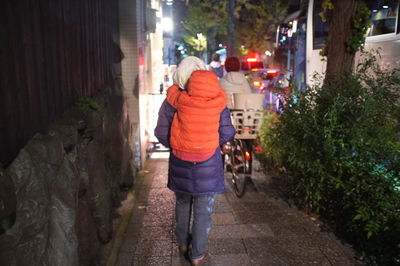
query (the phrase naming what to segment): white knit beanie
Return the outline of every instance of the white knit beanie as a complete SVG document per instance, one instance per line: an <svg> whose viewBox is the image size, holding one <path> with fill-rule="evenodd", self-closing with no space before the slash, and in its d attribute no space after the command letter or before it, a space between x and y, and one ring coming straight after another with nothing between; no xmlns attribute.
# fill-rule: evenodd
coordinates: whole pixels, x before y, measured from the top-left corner
<svg viewBox="0 0 400 266"><path fill-rule="evenodd" d="M175 85L176 83L179 87L184 89L193 71L200 70L207 70L207 68L204 62L200 59L194 56L189 56L185 58L181 61L181 62L173 75L173 81Z"/></svg>

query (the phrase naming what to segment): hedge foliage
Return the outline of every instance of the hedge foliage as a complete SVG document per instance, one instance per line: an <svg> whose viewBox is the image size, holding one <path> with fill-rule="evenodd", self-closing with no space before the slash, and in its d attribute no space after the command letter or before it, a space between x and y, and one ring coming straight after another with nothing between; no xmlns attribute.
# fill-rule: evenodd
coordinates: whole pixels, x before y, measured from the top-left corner
<svg viewBox="0 0 400 266"><path fill-rule="evenodd" d="M333 222L335 231L360 251L364 259L371 264L382 265L400 265L400 96L400 76L394 71L384 71L377 65L373 56L368 55L363 63L359 65L354 73L343 73L338 80L324 83L316 81L316 85L304 91L295 92L288 99L285 111L279 117L271 113L266 116L260 135L264 148L264 157L267 168L285 169L289 195L297 204Z"/></svg>

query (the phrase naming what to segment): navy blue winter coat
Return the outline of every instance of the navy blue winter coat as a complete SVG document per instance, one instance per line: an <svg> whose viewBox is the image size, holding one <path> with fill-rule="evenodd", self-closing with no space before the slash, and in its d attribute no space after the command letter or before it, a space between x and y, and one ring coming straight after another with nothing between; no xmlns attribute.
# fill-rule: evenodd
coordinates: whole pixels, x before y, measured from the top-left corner
<svg viewBox="0 0 400 266"><path fill-rule="evenodd" d="M200 195L210 193L220 193L225 191L224 182L224 173L222 163L222 159L220 151L220 147L218 147L212 157L203 162L191 162L182 160L170 153L169 161L168 182L168 188L175 192L179 192L194 195ZM170 130L174 114L176 110L174 107L165 100L160 108L158 121L155 130L155 135L164 146L169 147ZM219 136L219 140L220 146L233 138L235 134L235 130L232 124L229 110L226 107L221 113L220 117Z"/></svg>

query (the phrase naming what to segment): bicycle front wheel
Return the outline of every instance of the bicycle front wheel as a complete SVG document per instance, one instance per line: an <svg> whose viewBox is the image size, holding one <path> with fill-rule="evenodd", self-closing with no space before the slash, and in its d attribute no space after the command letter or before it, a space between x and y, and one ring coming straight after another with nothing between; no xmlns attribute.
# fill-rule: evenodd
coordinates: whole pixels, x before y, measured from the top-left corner
<svg viewBox="0 0 400 266"><path fill-rule="evenodd" d="M234 192L237 197L241 197L244 195L246 186L248 173L250 169L249 162L247 162L245 157L246 147L245 142L239 140L235 140L232 148L231 155L232 180L233 188Z"/></svg>

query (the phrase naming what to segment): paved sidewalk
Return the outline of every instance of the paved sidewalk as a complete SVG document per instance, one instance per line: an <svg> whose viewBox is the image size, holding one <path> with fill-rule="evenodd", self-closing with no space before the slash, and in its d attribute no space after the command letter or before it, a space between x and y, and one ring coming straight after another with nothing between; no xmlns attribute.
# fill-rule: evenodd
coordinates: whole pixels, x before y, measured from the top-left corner
<svg viewBox="0 0 400 266"><path fill-rule="evenodd" d="M209 240L209 249L212 259L204 265L227 265L231 266L262 265L361 265L358 261L353 259L354 255L353 251L349 246L341 244L331 233L321 232L318 221L313 221L307 215L290 207L280 199L275 199L262 192L257 192L251 184L244 197L239 199L230 192L218 195L214 208L213 223ZM167 159L150 159L144 179L137 197L118 257L117 265L158 265L191 265L184 258L179 255L173 230L174 226L174 195L166 186L168 163Z"/></svg>

